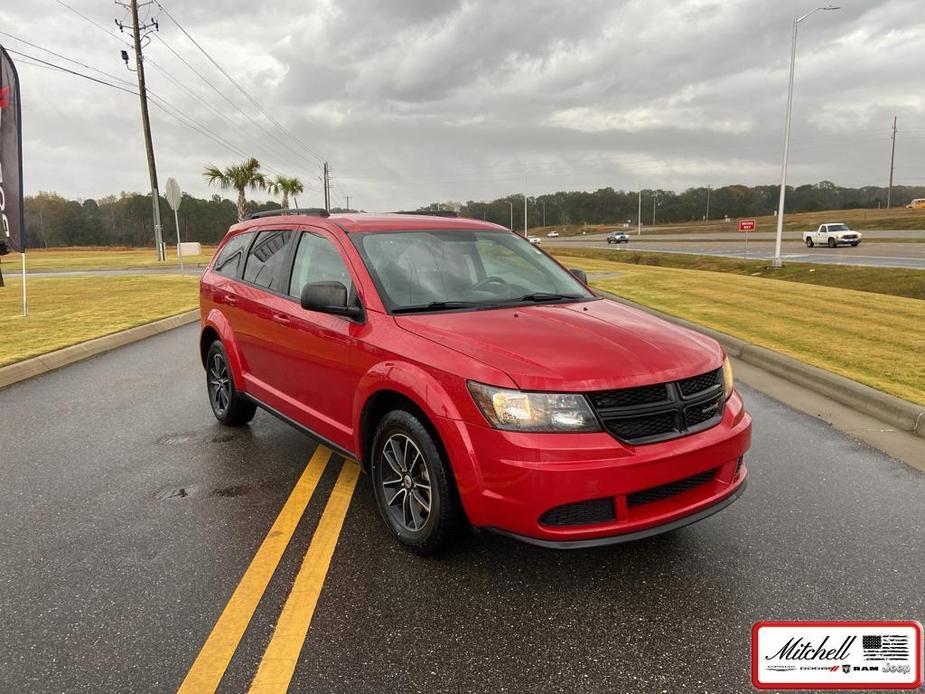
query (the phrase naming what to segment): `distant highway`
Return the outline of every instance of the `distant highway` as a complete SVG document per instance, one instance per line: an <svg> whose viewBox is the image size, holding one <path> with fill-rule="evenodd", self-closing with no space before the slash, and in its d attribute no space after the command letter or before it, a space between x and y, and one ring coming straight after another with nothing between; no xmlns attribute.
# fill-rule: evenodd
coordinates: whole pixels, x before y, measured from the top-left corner
<svg viewBox="0 0 925 694"><path fill-rule="evenodd" d="M782 247L782 256L785 261L813 263L921 269L925 270L925 242L893 242L861 243L859 247L819 248L808 249L799 239L799 232L787 232ZM727 240L717 240L718 233L701 235L685 234L642 236L631 235L629 244L607 245L605 234L549 239L543 238L543 245L584 248L608 248L617 253L633 250L702 255L736 258L744 258L744 234L734 236ZM749 233L748 259L770 259L774 254L773 232ZM864 231L865 238L904 238L925 239L925 231L894 232L884 231Z"/></svg>

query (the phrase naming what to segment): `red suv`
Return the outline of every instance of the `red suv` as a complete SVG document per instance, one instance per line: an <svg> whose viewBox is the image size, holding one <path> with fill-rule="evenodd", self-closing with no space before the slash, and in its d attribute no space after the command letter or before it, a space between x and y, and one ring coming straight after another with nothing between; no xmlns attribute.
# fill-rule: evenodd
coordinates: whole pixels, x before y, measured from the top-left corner
<svg viewBox="0 0 925 694"><path fill-rule="evenodd" d="M261 407L358 462L369 474L381 515L396 539L421 554L438 550L464 522L546 547L583 547L643 538L697 521L730 504L744 489L751 420L733 386L730 364L716 341L595 295L579 270L570 272L537 247L503 227L475 220L413 215L329 215L322 210L297 210L255 215L230 229L201 280L201 352L213 414L225 425L242 425Z"/></svg>

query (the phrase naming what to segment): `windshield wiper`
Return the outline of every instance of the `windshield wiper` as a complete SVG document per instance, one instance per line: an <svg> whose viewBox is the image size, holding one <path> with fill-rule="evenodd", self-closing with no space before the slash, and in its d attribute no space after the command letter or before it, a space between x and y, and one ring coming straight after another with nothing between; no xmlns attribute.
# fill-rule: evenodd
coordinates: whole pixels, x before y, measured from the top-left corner
<svg viewBox="0 0 925 694"><path fill-rule="evenodd" d="M460 309L471 308L484 306L486 304L464 301L436 301L425 304L407 306L396 308L392 310L392 314L421 312Z"/></svg>
<svg viewBox="0 0 925 694"><path fill-rule="evenodd" d="M548 302L572 299L578 299L585 298L580 295L563 294L548 292L535 292L520 297L507 300L506 303L523 302Z"/></svg>

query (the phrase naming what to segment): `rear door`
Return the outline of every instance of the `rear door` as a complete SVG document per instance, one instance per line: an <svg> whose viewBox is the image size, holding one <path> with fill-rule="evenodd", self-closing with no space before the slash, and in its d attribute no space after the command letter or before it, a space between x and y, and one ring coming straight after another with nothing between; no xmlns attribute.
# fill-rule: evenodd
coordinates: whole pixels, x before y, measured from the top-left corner
<svg viewBox="0 0 925 694"><path fill-rule="evenodd" d="M256 235L247 255L237 293L238 320L235 330L242 358L248 392L271 407L278 408L282 397L280 390L285 382L281 362L284 356L281 352L280 341L285 331L284 321L280 317L279 304L285 301L285 285L296 232L291 228L263 228Z"/></svg>

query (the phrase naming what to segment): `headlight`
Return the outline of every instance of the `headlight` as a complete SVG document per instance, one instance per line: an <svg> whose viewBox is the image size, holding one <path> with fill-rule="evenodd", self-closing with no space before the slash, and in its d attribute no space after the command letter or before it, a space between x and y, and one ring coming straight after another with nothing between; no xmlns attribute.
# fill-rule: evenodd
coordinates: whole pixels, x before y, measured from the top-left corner
<svg viewBox="0 0 925 694"><path fill-rule="evenodd" d="M724 362L722 368L724 392L725 398L728 399L732 394L734 387L733 371L728 356Z"/></svg>
<svg viewBox="0 0 925 694"><path fill-rule="evenodd" d="M593 432L600 431L599 425L585 397L580 394L568 394L525 392L494 387L469 381L468 387L477 405L492 425L499 429L524 432Z"/></svg>

